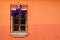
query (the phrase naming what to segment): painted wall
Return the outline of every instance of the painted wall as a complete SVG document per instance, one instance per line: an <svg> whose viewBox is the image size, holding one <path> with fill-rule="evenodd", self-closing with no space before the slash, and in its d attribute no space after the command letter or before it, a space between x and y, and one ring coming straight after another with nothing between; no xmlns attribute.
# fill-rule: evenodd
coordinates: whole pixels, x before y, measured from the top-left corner
<svg viewBox="0 0 60 40"><path fill-rule="evenodd" d="M41 1L42 0L38 1L40 0L21 0L20 3L23 4L27 4L28 6L28 36L27 36L24 38L13 38L10 34L10 4L17 4L18 2L18 0L0 0L0 40L60 40L60 1L55 0L57 1L49 0L51 1L46 0L45 2L45 0Z"/></svg>

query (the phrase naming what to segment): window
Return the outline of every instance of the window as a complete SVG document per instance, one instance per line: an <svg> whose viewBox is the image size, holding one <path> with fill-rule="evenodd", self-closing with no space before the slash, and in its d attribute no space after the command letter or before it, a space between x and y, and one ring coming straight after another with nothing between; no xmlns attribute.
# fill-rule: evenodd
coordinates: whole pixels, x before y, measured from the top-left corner
<svg viewBox="0 0 60 40"><path fill-rule="evenodd" d="M11 9L10 12L11 10L10 14L12 14L10 16L11 20L10 18L11 22L10 20L11 28L11 35L20 37L21 36L22 37L26 35L27 35L27 5L18 5L20 6L15 5L11 5Z"/></svg>

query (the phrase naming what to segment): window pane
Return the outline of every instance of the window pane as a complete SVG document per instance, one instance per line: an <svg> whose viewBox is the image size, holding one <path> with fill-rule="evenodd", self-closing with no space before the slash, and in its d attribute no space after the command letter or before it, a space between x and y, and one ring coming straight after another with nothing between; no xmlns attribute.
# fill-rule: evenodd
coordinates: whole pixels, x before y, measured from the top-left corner
<svg viewBox="0 0 60 40"><path fill-rule="evenodd" d="M21 26L21 31L25 31L25 26Z"/></svg>
<svg viewBox="0 0 60 40"><path fill-rule="evenodd" d="M19 19L14 19L14 24L19 24Z"/></svg>
<svg viewBox="0 0 60 40"><path fill-rule="evenodd" d="M25 10L21 10L20 14L21 16L21 18L26 18L26 15L27 11Z"/></svg>
<svg viewBox="0 0 60 40"><path fill-rule="evenodd" d="M14 18L19 18L19 12L15 12L17 13L14 13Z"/></svg>
<svg viewBox="0 0 60 40"><path fill-rule="evenodd" d="M21 19L21 24L25 24L26 20L27 19Z"/></svg>
<svg viewBox="0 0 60 40"><path fill-rule="evenodd" d="M14 31L18 31L19 30L19 26L18 25L14 25Z"/></svg>

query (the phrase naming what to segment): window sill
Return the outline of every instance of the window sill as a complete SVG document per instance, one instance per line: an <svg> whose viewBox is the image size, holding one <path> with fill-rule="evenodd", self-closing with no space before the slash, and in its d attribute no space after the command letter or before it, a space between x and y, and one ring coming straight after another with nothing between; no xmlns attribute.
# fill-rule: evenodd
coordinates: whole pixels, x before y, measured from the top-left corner
<svg viewBox="0 0 60 40"><path fill-rule="evenodd" d="M25 37L27 34L27 32L15 32L10 34L14 37Z"/></svg>

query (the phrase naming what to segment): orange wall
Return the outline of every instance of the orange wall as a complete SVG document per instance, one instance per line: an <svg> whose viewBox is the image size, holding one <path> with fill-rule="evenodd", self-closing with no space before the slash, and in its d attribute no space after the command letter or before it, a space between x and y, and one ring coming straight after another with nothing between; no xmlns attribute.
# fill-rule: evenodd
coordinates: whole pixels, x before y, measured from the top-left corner
<svg viewBox="0 0 60 40"><path fill-rule="evenodd" d="M54 1L50 0L52 1L45 0L47 1L43 1L39 0L41 1L37 0L24 0L26 1L22 0L19 2L22 4L27 4L28 6L28 36L27 36L24 38L13 38L10 34L10 4L17 4L18 0L0 0L0 40L60 40L60 1Z"/></svg>

